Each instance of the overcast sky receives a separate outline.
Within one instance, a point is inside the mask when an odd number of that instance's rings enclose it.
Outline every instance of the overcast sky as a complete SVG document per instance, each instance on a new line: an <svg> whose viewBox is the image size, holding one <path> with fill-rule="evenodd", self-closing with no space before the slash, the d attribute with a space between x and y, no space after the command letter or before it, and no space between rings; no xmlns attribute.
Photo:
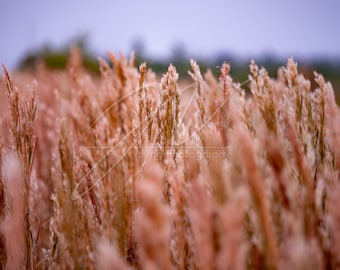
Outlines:
<svg viewBox="0 0 340 270"><path fill-rule="evenodd" d="M276 54L282 57L295 56L323 56L340 58L340 0L284 0L280 1L270 0L211 0L207 1L189 0L173 0L169 1L153 0L50 0L0 0L0 62L13 67L28 50L47 44L54 46L61 46L80 34L87 33L91 50L101 53L108 51L129 53L133 40L143 40L148 55L156 57L168 57L177 43L185 47L189 56L209 56L219 52L233 53L246 58L264 54Z"/></svg>

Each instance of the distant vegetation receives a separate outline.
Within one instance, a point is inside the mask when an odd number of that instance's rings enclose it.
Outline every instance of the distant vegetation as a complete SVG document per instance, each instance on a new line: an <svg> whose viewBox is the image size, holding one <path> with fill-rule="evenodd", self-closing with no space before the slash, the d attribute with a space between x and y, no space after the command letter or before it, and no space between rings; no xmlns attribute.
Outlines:
<svg viewBox="0 0 340 270"><path fill-rule="evenodd" d="M19 69L24 70L32 70L36 67L38 63L43 63L47 68L54 69L66 69L71 47L78 47L82 50L83 65L88 71L94 74L99 74L99 68L98 57L90 52L86 36L80 36L74 40L73 45L66 45L61 48L54 48L50 46L44 46L34 51L27 53L19 63ZM167 71L169 62L173 64L176 68L181 77L188 76L187 72L190 68L190 59L192 58L182 45L176 45L172 50L172 54L170 59L155 59L150 57L145 54L145 47L141 41L137 40L131 45L136 54L136 65L139 66L142 62L147 62L149 67L157 74L162 74ZM298 59L300 71L314 84L314 77L313 72L316 71L323 74L326 80L331 81L335 86L340 86L340 59L334 60L319 58L315 59ZM210 67L214 75L219 75L219 66L226 61L232 64L230 73L235 80L242 81L246 80L248 75L250 59L245 60L241 60L231 54L225 53L220 53L209 59L197 59L203 73ZM270 76L276 77L278 68L285 64L286 59L280 59L274 56L262 56L255 59L259 66L265 66ZM109 60L104 56L104 60Z"/></svg>
<svg viewBox="0 0 340 270"><path fill-rule="evenodd" d="M70 55L71 48L79 48L82 54L82 61L85 68L89 71L93 73L99 73L99 69L97 57L96 57L89 52L86 37L78 37L73 43L73 45L68 46L66 45L60 48L54 48L50 46L46 45L33 51L28 52L23 58L20 62L18 66L20 70L27 70L31 71L36 69L39 64L44 64L45 67L49 69L67 69L68 60Z"/></svg>
<svg viewBox="0 0 340 270"><path fill-rule="evenodd" d="M71 50L71 48L79 48L81 53L82 63L83 67L89 72L94 75L99 75L99 64L98 57L93 55L88 48L86 40L81 38L74 42L74 46L67 46L57 49L47 46L41 48L27 54L20 62L18 69L28 71L34 71L39 64L43 64L47 69L66 69ZM317 87L314 77L314 71L323 74L325 79L331 82L333 86L337 102L340 103L340 60L318 59L311 60L301 59L299 63L300 72L312 83L312 89ZM158 75L166 73L170 61L176 68L178 73L182 79L190 79L187 72L190 68L190 58L187 54L184 49L177 47L173 50L172 56L167 60L154 59L145 55L143 48L136 46L134 51L136 52L135 61L136 67L146 61L150 69ZM209 68L215 76L219 75L221 63L226 62L231 64L230 75L237 81L244 82L248 79L249 65L250 58L247 61L238 59L229 54L220 54L210 59L200 59L197 61L200 66L202 72L206 72ZM264 66L271 77L277 77L277 72L279 68L285 64L285 60L281 60L274 57L263 56L255 59L259 66ZM103 56L104 61L109 59L105 56Z"/></svg>

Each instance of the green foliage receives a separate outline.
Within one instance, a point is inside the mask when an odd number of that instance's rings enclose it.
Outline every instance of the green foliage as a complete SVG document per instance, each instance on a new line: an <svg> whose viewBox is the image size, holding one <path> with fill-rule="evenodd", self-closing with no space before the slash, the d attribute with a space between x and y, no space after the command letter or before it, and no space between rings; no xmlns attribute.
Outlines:
<svg viewBox="0 0 340 270"><path fill-rule="evenodd" d="M61 48L53 48L48 46L44 46L32 52L30 52L20 61L19 70L34 70L38 63L43 63L48 69L63 69L67 68L70 48L76 46L82 51L82 63L86 70L94 74L99 74L99 67L97 58L92 55L88 48L88 40L86 36L81 36L74 39L71 46L65 46ZM173 48L172 56L168 59L157 59L151 58L145 55L145 48L141 41L136 41L133 47L136 53L136 57L135 61L137 66L144 62L149 62L148 67L152 69L156 74L162 74L166 72L170 61L176 68L181 78L188 78L187 70L190 70L190 58L187 54L186 50L180 46ZM340 94L337 90L340 85L340 60L318 59L313 60L299 59L301 73L311 82L313 90L317 85L314 80L314 71L323 74L326 80L331 81L335 89L335 95L338 101L340 100ZM245 82L248 78L248 61L241 60L232 55L223 53L225 54L217 54L213 59L202 59L198 61L202 71L205 72L209 67L215 76L219 76L219 66L225 61L234 63L232 64L230 74L236 81ZM269 55L255 58L259 66L265 66L269 76L276 78L278 69L285 62L273 56Z"/></svg>

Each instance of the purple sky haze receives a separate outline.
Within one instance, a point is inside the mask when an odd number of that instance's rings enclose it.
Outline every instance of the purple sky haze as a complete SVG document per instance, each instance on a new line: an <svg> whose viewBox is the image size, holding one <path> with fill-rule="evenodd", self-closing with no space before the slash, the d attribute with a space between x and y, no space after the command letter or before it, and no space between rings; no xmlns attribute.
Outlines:
<svg viewBox="0 0 340 270"><path fill-rule="evenodd" d="M82 33L88 34L90 49L101 54L108 51L128 53L134 40L139 39L144 41L147 55L155 57L166 57L170 55L174 46L178 43L183 45L190 56L210 56L218 52L229 52L245 58L249 58L265 53L275 54L282 57L297 56L323 56L331 58L340 58L340 0L287 0L283 1L265 0L211 0L207 1L179 0L166 1L154 0L97 0L59 0L55 1L41 0L0 0L0 62L12 68L27 51L44 45L61 46Z"/></svg>

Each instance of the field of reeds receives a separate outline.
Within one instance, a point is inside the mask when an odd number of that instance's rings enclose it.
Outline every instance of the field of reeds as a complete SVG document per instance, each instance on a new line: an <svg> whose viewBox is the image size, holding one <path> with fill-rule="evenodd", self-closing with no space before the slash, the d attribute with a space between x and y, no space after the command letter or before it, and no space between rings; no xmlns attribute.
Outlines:
<svg viewBox="0 0 340 270"><path fill-rule="evenodd" d="M279 70L275 79L269 77L266 69L250 63L249 80L235 83L229 74L231 66L225 62L220 68L220 75L217 79L210 71L202 75L199 66L192 60L190 75L193 81L181 81L174 66L170 65L168 71L160 78L144 64L136 68L133 55L128 59L109 54L110 63L100 59L100 77L92 76L83 69L79 53L75 49L70 58L67 71L50 71L40 65L34 73L9 73L3 65L0 89L0 269L274 269L338 269L340 265L340 112L335 100L331 83L325 81L320 74L315 73L316 89L311 89L311 84L298 70L298 65L291 59Z"/></svg>

